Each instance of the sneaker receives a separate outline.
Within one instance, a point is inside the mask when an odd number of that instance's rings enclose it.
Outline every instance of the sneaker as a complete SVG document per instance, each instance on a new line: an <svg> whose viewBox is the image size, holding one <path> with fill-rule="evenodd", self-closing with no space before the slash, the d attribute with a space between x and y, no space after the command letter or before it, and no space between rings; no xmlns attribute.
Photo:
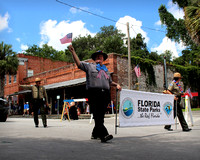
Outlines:
<svg viewBox="0 0 200 160"><path fill-rule="evenodd" d="M106 136L102 138L101 137L101 142L104 143L114 138L113 137L112 135L108 135Z"/></svg>

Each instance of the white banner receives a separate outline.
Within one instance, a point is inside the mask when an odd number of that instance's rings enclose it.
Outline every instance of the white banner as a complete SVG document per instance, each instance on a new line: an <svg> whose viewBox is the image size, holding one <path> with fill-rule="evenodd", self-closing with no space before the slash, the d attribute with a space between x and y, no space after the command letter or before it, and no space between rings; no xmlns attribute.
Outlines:
<svg viewBox="0 0 200 160"><path fill-rule="evenodd" d="M146 92L130 90L123 89L120 93L120 99L119 120L119 126L121 127L132 126L136 126L157 125L167 125L174 124L173 105L174 101L174 97L173 95L157 93Z"/></svg>

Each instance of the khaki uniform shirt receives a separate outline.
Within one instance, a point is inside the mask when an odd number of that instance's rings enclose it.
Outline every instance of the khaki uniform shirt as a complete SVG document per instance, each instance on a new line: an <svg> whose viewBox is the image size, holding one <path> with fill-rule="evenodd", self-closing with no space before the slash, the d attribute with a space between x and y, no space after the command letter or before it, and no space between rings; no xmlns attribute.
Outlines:
<svg viewBox="0 0 200 160"><path fill-rule="evenodd" d="M48 99L46 91L44 87L43 86L39 86L39 94L38 91L38 87L35 85L20 85L20 87L27 89L31 89L32 91L32 95L33 99L41 99L45 98L45 100L48 104Z"/></svg>
<svg viewBox="0 0 200 160"><path fill-rule="evenodd" d="M179 87L177 86L175 82L172 81L169 85L168 90L173 94L176 96L181 96L182 94L182 92L181 92Z"/></svg>

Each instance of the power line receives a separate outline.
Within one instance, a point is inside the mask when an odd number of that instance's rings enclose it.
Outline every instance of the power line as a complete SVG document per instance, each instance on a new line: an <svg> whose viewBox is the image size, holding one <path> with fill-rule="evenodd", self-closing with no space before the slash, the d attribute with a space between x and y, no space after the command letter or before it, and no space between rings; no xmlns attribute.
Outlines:
<svg viewBox="0 0 200 160"><path fill-rule="evenodd" d="M127 26L128 25L117 21L110 18L109 18L96 14L97 13L93 13L91 12L80 8L69 4L58 0L56 0L57 2L73 8L75 8L82 11L95 16L105 19L110 21L124 25L125 25ZM167 33L165 31L154 29L149 27L141 26L143 29L144 28L155 31ZM131 25L130 27L132 28L136 35L137 35L137 34L133 27L134 26L140 27L140 26L136 25ZM149 50L150 50L148 47L146 48Z"/></svg>
<svg viewBox="0 0 200 160"><path fill-rule="evenodd" d="M95 13L93 13L91 12L77 7L64 2L57 0L56 0L57 2L65 5L70 7L75 8L82 11L90 14L104 19L117 23L119 23L125 25L126 25L126 24L119 22L110 18L105 17L97 14ZM165 31L154 29L149 27L141 26L143 28L149 29L150 30L162 32L167 33ZM135 26L139 27L140 26L134 25L131 26Z"/></svg>
<svg viewBox="0 0 200 160"><path fill-rule="evenodd" d="M61 1L57 0L56 1L62 4L66 5L70 7L75 8L82 11L93 15L107 20L117 23L117 21L103 16L99 15L95 13L90 12L86 10L76 7ZM126 24L121 23L121 24L126 25ZM120 23L119 21L118 23Z"/></svg>

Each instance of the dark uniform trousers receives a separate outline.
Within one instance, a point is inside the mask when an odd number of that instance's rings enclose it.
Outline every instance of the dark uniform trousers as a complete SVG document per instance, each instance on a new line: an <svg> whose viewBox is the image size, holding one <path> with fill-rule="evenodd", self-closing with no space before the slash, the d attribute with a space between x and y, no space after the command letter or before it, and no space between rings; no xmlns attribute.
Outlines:
<svg viewBox="0 0 200 160"><path fill-rule="evenodd" d="M46 119L46 115L44 106L44 102L43 99L33 99L33 104L34 118L35 125L38 125L39 124L38 117L38 112L40 108L40 110L41 116L43 124L45 127L47 124Z"/></svg>
<svg viewBox="0 0 200 160"><path fill-rule="evenodd" d="M182 97L178 97L177 103L174 99L174 119L176 116L176 102L177 104L177 116L182 127L182 129L188 129L188 126L183 115L182 109L180 104L181 98ZM166 129L170 129L171 127L171 125L166 125L165 127Z"/></svg>
<svg viewBox="0 0 200 160"><path fill-rule="evenodd" d="M95 121L95 125L92 132L92 136L102 138L108 135L108 132L105 126L104 125L104 116L106 112L108 104L110 101L110 91L105 89L101 89L95 88L93 89L88 89L87 93L90 107L90 110L93 115L94 121Z"/></svg>

